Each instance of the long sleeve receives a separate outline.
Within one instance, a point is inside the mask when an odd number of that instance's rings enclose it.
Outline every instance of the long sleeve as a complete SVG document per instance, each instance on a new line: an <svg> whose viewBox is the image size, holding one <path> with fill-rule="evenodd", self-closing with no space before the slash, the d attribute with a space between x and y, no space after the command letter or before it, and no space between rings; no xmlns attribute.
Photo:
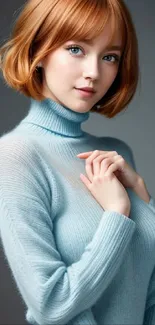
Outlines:
<svg viewBox="0 0 155 325"><path fill-rule="evenodd" d="M152 274L152 276L150 282L148 291L148 295L146 303L146 307L145 312L143 325L155 325L155 268L154 271Z"/></svg>
<svg viewBox="0 0 155 325"><path fill-rule="evenodd" d="M54 185L54 173L53 175L51 170L45 169L45 163L35 146L27 140L17 139L1 140L0 147L0 232L2 242L6 256L18 288L34 320L38 324L54 325L65 324L71 321L75 317L85 310L92 316L89 310L106 289L114 277L126 253L135 229L135 223L130 219L118 213L108 211L104 212L96 232L92 240L85 248L80 260L67 267L63 261L59 252L57 249L54 236L53 221L55 215L51 212L56 193L53 184L53 190L51 194L49 183L49 173Z"/></svg>
<svg viewBox="0 0 155 325"><path fill-rule="evenodd" d="M92 312L91 308L90 308L86 310L85 310L71 320L67 325L97 325L97 323ZM33 317L29 312L28 310L27 317L29 321L29 323L36 325L38 325L35 321Z"/></svg>
<svg viewBox="0 0 155 325"><path fill-rule="evenodd" d="M152 212L155 212L155 199L151 196L150 195L150 200L148 204L149 204L150 208L154 211Z"/></svg>
<svg viewBox="0 0 155 325"><path fill-rule="evenodd" d="M152 306L146 311L143 325L155 325L155 305Z"/></svg>
<svg viewBox="0 0 155 325"><path fill-rule="evenodd" d="M128 163L132 166L135 171L137 170L133 154L131 148L125 143L121 141L120 142L124 152L124 156ZM149 208L155 213L155 200L149 193L150 197L150 200L148 204Z"/></svg>

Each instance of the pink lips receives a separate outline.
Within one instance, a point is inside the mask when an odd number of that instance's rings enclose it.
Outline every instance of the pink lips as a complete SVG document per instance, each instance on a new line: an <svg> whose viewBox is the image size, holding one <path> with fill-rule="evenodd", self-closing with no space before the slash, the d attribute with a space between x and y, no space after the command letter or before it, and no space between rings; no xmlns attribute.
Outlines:
<svg viewBox="0 0 155 325"><path fill-rule="evenodd" d="M83 97L87 97L86 98L91 97L95 94L94 93L93 91L88 91L81 89L79 89L75 88L78 93Z"/></svg>
<svg viewBox="0 0 155 325"><path fill-rule="evenodd" d="M93 88L89 87L81 87L83 88L79 88L77 89L89 92L95 92Z"/></svg>

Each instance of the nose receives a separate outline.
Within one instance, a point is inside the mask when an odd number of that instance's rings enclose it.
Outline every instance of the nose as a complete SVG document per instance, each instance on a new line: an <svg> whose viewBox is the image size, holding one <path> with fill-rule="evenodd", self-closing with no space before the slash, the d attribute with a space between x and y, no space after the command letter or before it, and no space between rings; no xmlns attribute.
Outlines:
<svg viewBox="0 0 155 325"><path fill-rule="evenodd" d="M84 78L88 78L96 80L99 78L99 69L98 62L96 58L90 58L92 59L87 60L84 65L83 72L83 76Z"/></svg>

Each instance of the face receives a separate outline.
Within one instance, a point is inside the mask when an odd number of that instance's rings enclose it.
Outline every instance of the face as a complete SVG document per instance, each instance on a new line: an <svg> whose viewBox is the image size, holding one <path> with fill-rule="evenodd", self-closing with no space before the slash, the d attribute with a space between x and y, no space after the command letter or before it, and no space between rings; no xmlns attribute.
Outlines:
<svg viewBox="0 0 155 325"><path fill-rule="evenodd" d="M108 43L111 33L110 24L107 24L103 32L96 38L95 38L91 44L83 41L70 40L44 58L42 62L43 72L43 93L46 98L50 98L62 105L67 107L72 110L81 113L88 112L107 92L116 77L119 67L119 63L121 56L121 35L119 31L117 31L111 48L108 48ZM88 96L87 96L85 92L81 92L76 88L82 88L85 87L93 87L96 92Z"/></svg>

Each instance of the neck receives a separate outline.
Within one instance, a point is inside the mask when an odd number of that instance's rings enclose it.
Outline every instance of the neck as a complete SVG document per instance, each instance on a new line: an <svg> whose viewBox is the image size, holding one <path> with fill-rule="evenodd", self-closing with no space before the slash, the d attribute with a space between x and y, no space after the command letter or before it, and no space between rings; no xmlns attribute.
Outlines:
<svg viewBox="0 0 155 325"><path fill-rule="evenodd" d="M85 132L81 129L81 126L82 122L86 121L89 117L90 112L82 113L77 112L73 111L67 107L60 104L56 102L49 98L44 99L46 100L41 101L37 101L31 98L31 100L30 109L28 114L22 122L23 123L31 123L37 125L50 131L61 135L74 137L78 137L84 135Z"/></svg>

